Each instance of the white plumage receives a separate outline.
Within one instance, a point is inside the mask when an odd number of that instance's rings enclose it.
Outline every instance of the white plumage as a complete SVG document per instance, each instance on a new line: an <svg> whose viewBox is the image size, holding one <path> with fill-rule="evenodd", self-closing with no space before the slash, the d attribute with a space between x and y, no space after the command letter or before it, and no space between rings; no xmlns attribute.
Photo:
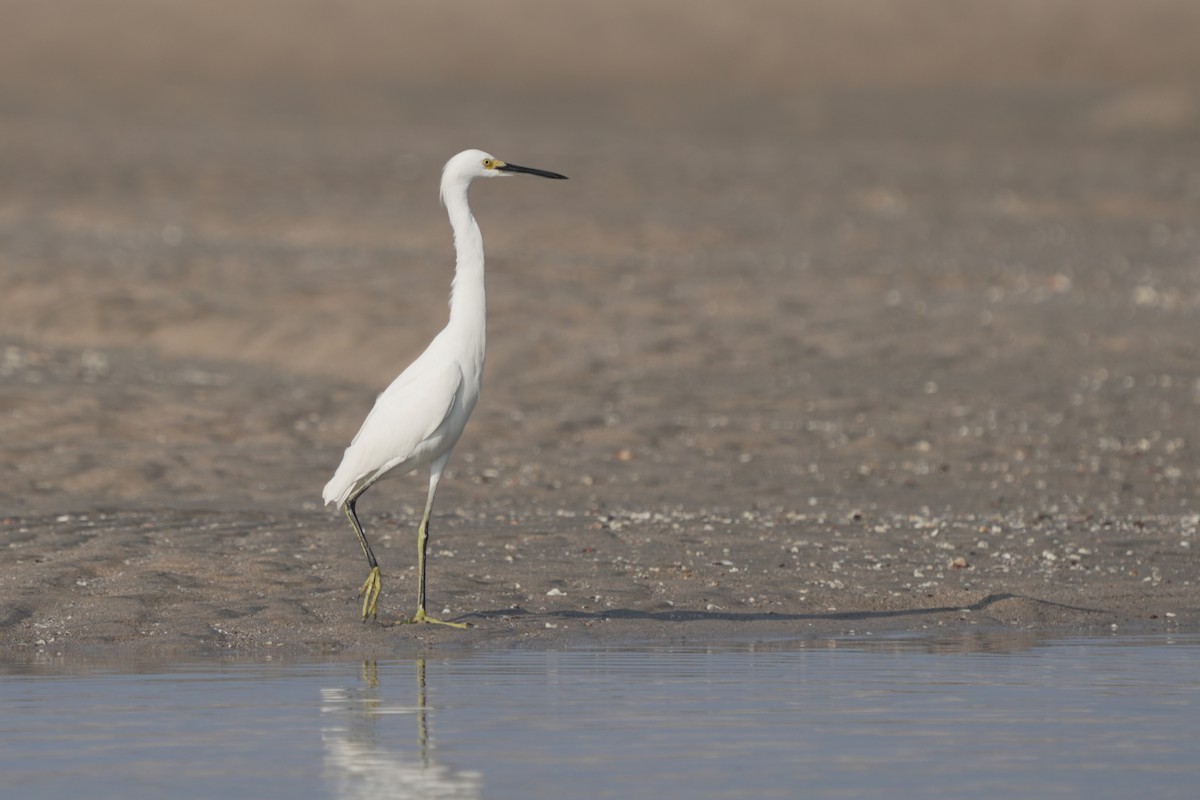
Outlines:
<svg viewBox="0 0 1200 800"><path fill-rule="evenodd" d="M564 180L564 175L510 164L479 150L466 150L450 159L442 172L441 193L454 234L457 262L450 303L450 320L422 354L381 393L323 492L324 501L344 510L357 535L372 571L359 592L363 597L363 620L377 615L377 602L381 589L381 572L355 512L355 501L372 485L387 474L402 475L429 465L430 477L427 501L418 531L418 608L411 622L441 622L425 614L425 556L430 516L437 484L480 394L486 342L486 306L484 280L484 255L482 235L468 205L468 187L477 178L523 173Z"/></svg>

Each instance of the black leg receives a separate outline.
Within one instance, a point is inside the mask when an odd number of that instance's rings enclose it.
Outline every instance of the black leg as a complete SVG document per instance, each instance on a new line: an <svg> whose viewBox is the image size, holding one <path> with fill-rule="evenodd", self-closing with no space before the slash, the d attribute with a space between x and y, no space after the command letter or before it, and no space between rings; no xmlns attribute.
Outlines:
<svg viewBox="0 0 1200 800"><path fill-rule="evenodd" d="M357 498L353 498L345 505L345 511L358 537L361 546L371 568L369 575L360 590L359 594L363 599L362 617L364 622L370 617L377 618L377 603L381 590L381 573L376 559L367 540L361 524L356 515L355 506Z"/></svg>
<svg viewBox="0 0 1200 800"><path fill-rule="evenodd" d="M346 513L356 533L363 551L368 561L370 567L377 568L379 564L374 556L364 532L362 525L357 517L355 508L357 500L357 496L348 502L345 508Z"/></svg>

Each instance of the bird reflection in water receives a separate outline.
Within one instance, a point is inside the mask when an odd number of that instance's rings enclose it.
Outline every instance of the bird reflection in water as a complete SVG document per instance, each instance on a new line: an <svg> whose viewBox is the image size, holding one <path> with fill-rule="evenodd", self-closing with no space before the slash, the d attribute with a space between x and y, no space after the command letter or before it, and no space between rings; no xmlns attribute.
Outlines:
<svg viewBox="0 0 1200 800"><path fill-rule="evenodd" d="M415 706L401 706L386 702L381 698L378 671L375 661L363 662L360 684L346 688L322 689L323 739L325 751L325 775L333 796L339 798L421 798L455 800L481 797L482 775L473 771L456 769L437 762L430 734L426 702L425 659L416 659L417 694ZM394 715L415 716L417 748L413 749L400 740L398 729L383 721Z"/></svg>

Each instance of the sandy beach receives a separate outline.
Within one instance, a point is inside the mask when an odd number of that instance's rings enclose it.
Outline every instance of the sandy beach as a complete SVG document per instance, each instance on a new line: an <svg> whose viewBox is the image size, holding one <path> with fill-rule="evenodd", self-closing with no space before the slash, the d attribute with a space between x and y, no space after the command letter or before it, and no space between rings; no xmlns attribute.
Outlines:
<svg viewBox="0 0 1200 800"><path fill-rule="evenodd" d="M420 649L1008 630L1032 637L1200 629L1200 53L1193 44L1200 14L1191 2L919 3L754 3L738 13L717 2L569 6L531 1L449 10L422 4L71 2L4 5L0 68L0 656L408 653ZM377 484L358 506L385 573L379 623L361 623L356 593L368 570L349 526L319 495L375 397L444 324L454 255L436 184L445 158L469 146L571 177L476 185L471 197L488 249L489 350L483 395L440 488L430 554L430 612L472 625L467 631L394 624L415 609L415 535L427 479L419 474Z"/></svg>

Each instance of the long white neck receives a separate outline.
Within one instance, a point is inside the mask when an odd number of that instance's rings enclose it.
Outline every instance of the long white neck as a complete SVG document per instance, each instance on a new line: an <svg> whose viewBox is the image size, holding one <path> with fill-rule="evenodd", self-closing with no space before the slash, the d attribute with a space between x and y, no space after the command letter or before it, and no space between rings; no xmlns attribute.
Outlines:
<svg viewBox="0 0 1200 800"><path fill-rule="evenodd" d="M442 196L453 231L457 259L450 300L450 319L448 327L477 347L482 361L486 334L486 309L484 255L482 235L468 205L466 181L454 181L442 185Z"/></svg>

